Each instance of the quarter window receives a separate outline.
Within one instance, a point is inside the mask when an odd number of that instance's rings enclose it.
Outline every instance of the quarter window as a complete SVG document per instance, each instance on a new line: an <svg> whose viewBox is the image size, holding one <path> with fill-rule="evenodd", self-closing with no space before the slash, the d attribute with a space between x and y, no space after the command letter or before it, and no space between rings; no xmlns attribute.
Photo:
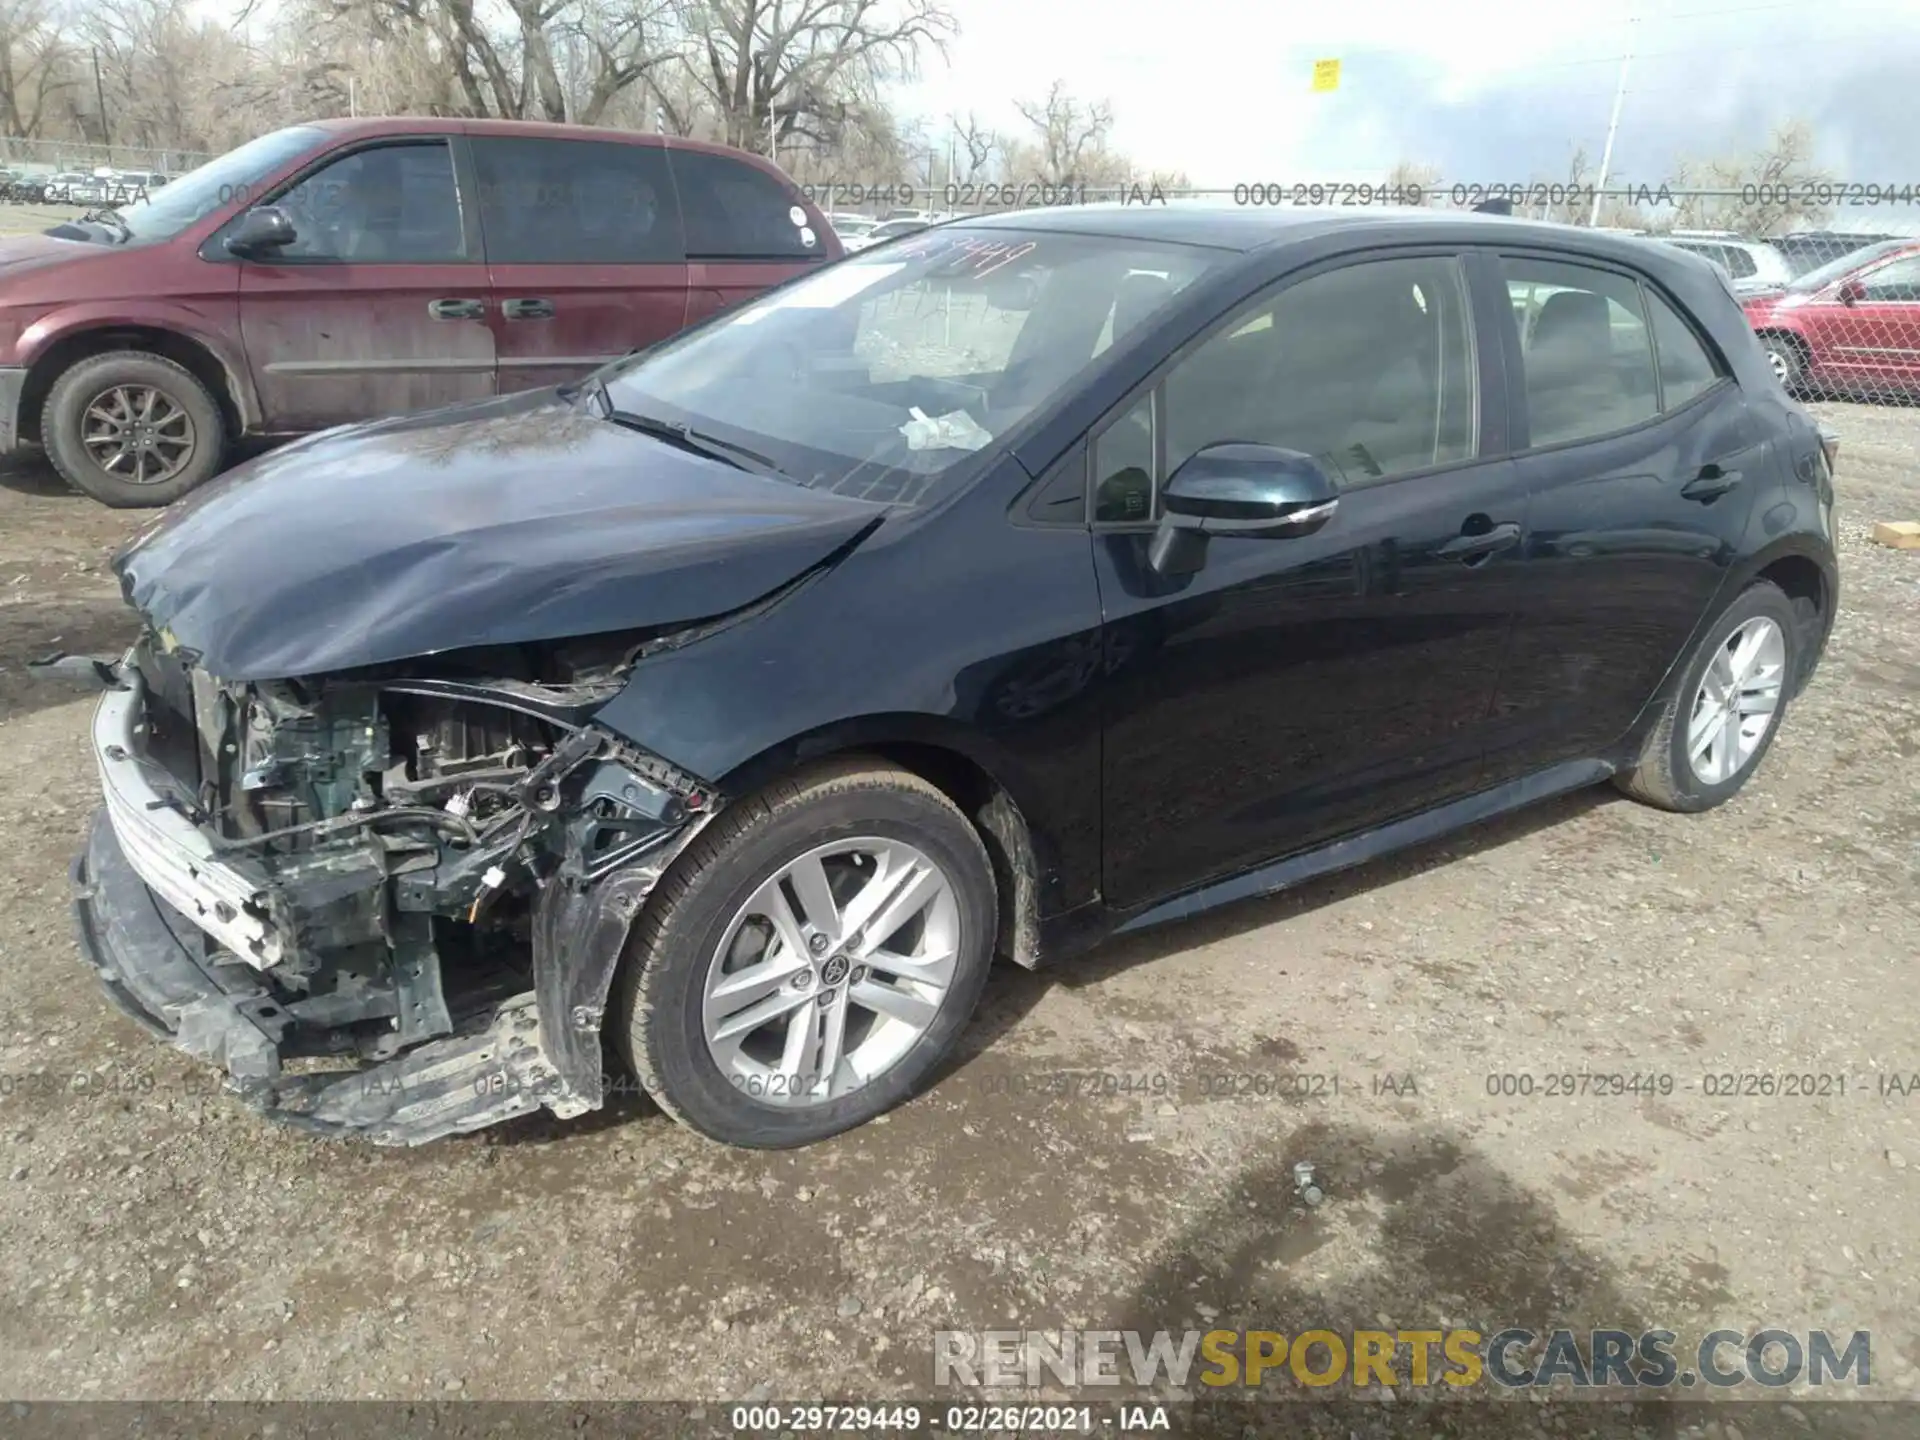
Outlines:
<svg viewBox="0 0 1920 1440"><path fill-rule="evenodd" d="M617 142L476 137L472 145L480 193L480 210L489 260L502 263L615 264L680 261L684 255L665 151L658 147Z"/></svg>
<svg viewBox="0 0 1920 1440"><path fill-rule="evenodd" d="M820 238L797 197L766 172L732 159L703 151L675 150L670 161L685 218L687 253L696 259L812 259L820 256Z"/></svg>
<svg viewBox="0 0 1920 1440"><path fill-rule="evenodd" d="M449 149L443 141L377 146L346 155L303 179L274 202L288 213L296 230L294 242L276 251L276 260L322 260L364 264L461 262L468 259L460 202Z"/></svg>
<svg viewBox="0 0 1920 1440"><path fill-rule="evenodd" d="M1153 518L1156 507L1156 464L1152 393L1143 396L1102 433L1094 448L1095 521L1099 523L1141 523Z"/></svg>
<svg viewBox="0 0 1920 1440"><path fill-rule="evenodd" d="M1567 262L1511 257L1501 262L1520 329L1531 445L1552 445L1617 432L1654 417L1659 406L1651 331L1645 319L1638 282L1619 273Z"/></svg>
<svg viewBox="0 0 1920 1440"><path fill-rule="evenodd" d="M1649 291L1645 299L1651 315L1653 336L1657 356L1663 409L1671 410L1684 404L1716 383L1721 377L1712 356L1695 333L1667 303Z"/></svg>

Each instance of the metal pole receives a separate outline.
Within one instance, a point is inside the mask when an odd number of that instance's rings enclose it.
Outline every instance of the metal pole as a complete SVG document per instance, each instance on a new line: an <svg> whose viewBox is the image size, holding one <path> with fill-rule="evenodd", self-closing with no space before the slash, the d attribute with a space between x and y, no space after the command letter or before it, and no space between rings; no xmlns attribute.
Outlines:
<svg viewBox="0 0 1920 1440"><path fill-rule="evenodd" d="M1589 228L1596 227L1604 188L1607 178L1621 112L1634 45L1634 27L1637 23L1637 17L1629 17L1626 50L1623 57L1589 218Z"/></svg>
<svg viewBox="0 0 1920 1440"><path fill-rule="evenodd" d="M103 138L106 148L106 159L110 167L113 160L111 135L98 56L97 45L91 49L93 74L96 84L96 99L99 107Z"/></svg>
<svg viewBox="0 0 1920 1440"><path fill-rule="evenodd" d="M349 75L349 91L350 117L357 117L356 81L356 77Z"/></svg>

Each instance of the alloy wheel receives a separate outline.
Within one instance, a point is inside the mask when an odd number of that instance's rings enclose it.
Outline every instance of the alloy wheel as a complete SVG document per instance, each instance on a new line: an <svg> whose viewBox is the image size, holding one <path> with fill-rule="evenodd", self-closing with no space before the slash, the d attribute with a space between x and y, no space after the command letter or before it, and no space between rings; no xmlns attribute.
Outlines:
<svg viewBox="0 0 1920 1440"><path fill-rule="evenodd" d="M139 485L158 485L173 479L193 460L197 441L191 416L165 392L146 384L113 385L91 399L81 415L81 438L90 459L108 475Z"/></svg>
<svg viewBox="0 0 1920 1440"><path fill-rule="evenodd" d="M1784 631L1774 619L1759 615L1738 626L1719 647L1703 676L1692 705L1686 741L1688 762L1696 778L1704 785L1721 785L1736 776L1754 756L1775 721L1785 680L1786 646Z"/></svg>
<svg viewBox="0 0 1920 1440"><path fill-rule="evenodd" d="M703 1027L709 1055L743 1095L774 1105L806 1107L836 1100L887 1072L909 1052L939 1014L953 980L960 938L959 906L952 880L920 849L899 840L863 836L818 846L784 866L755 890L729 923L708 967L703 996Z"/></svg>

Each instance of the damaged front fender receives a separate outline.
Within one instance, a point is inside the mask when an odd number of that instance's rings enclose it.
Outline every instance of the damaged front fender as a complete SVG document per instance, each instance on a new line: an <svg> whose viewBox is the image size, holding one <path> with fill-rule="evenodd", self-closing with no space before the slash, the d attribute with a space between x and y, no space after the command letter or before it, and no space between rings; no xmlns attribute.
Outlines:
<svg viewBox="0 0 1920 1440"><path fill-rule="evenodd" d="M572 711L586 696L569 687L399 684L390 710L361 684L286 693L204 686L187 729L169 720L164 681L134 662L99 706L94 739L107 799L73 872L80 947L121 1009L180 1048L223 1067L230 1086L270 1117L321 1134L360 1134L384 1144L418 1144L544 1107L567 1117L604 1103L600 1032L612 981L641 903L722 803L709 786ZM235 828L246 806L253 818L318 813L324 818L255 829ZM199 786L179 745L204 729ZM541 723L488 719L504 707Z"/></svg>

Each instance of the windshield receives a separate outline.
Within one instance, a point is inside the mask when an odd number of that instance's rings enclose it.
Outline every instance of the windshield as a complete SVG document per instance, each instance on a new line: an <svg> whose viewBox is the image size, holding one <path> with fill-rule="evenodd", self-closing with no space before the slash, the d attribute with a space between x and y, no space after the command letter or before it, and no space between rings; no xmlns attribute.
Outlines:
<svg viewBox="0 0 1920 1440"><path fill-rule="evenodd" d="M327 132L314 126L296 126L263 135L151 191L146 197L118 208L116 213L125 221L132 240L151 241L172 238L214 211L236 201L244 204L260 197L263 182L297 156L318 146Z"/></svg>
<svg viewBox="0 0 1920 1440"><path fill-rule="evenodd" d="M1811 293L1822 289L1864 265L1912 245L1912 240L1890 240L1849 252L1801 275L1786 287L1790 293Z"/></svg>
<svg viewBox="0 0 1920 1440"><path fill-rule="evenodd" d="M657 349L601 372L614 411L665 419L766 455L789 480L878 500L918 502L932 496L939 477L1062 393L1106 348L1222 259L1226 252L1110 237L945 228L853 256L765 295Z"/></svg>

